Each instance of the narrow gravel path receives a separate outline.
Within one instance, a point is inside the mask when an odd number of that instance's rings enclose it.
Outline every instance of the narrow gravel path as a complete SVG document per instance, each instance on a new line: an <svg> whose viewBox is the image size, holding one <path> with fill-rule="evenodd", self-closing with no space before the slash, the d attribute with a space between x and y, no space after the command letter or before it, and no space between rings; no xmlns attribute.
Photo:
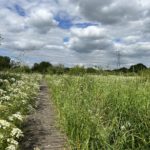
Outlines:
<svg viewBox="0 0 150 150"><path fill-rule="evenodd" d="M23 128L25 136L24 137L21 143L21 150L67 150L69 149L65 148L66 142L65 136L59 132L59 131L56 127L55 121L56 121L54 109L52 104L49 98L48 89L48 88L45 82L42 82L40 86L40 90L39 95L37 99L38 106L34 113L30 115L25 123Z"/></svg>

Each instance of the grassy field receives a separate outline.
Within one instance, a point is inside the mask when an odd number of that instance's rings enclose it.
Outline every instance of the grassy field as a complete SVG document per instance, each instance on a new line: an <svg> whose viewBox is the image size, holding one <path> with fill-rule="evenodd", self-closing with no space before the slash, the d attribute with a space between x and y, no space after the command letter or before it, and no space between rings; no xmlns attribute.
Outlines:
<svg viewBox="0 0 150 150"><path fill-rule="evenodd" d="M0 73L0 150L17 150L19 145L19 143L18 142L23 135L21 128L21 125L24 119L25 115L27 115L33 108L34 103L35 99L34 97L36 96L38 89L38 84L40 77L39 75L32 75L32 77L28 75L20 74L4 73Z"/></svg>
<svg viewBox="0 0 150 150"><path fill-rule="evenodd" d="M150 149L150 82L150 78L136 77L110 76L86 76L81 77L73 76L53 76L47 76L46 78L54 101L58 110L58 117L59 123L66 134L68 136L69 142L73 150L139 150L146 150Z"/></svg>

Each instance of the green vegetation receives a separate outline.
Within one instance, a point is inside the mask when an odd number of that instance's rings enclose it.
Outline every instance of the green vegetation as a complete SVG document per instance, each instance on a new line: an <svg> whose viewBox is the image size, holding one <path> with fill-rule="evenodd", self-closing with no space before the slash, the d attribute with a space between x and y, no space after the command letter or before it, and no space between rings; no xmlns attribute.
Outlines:
<svg viewBox="0 0 150 150"><path fill-rule="evenodd" d="M22 72L27 73L34 73L49 74L55 74L60 75L64 74L75 75L82 75L86 74L99 75L118 75L122 74L127 75L133 75L137 74L137 75L144 71L150 71L150 68L148 68L144 65L140 63L135 65L130 66L129 68L125 68L125 67L117 69L111 70L105 70L98 66L92 67L86 67L77 65L77 66L72 67L68 68L61 64L57 65L52 65L51 63L47 62L44 61L39 63L35 63L32 67L30 66L24 65L19 62L12 60L8 57L4 56L0 56L0 71L8 71L22 73Z"/></svg>
<svg viewBox="0 0 150 150"><path fill-rule="evenodd" d="M21 74L4 73L0 73L0 150L14 150L18 149L19 142L18 144L19 139L23 136L23 134L21 130L21 125L24 119L25 115L27 115L33 108L35 99L34 97L36 96L38 88L38 82L40 78L41 77L34 74L31 78L29 75Z"/></svg>
<svg viewBox="0 0 150 150"><path fill-rule="evenodd" d="M121 68L116 70L103 70L99 67L87 68L79 66L75 66L72 68L67 68L62 65L53 66L53 65L47 62L36 63L31 69L29 66L24 66L19 63L13 61L8 57L0 57L0 134L0 149L13 150L18 150L19 140L23 135L21 127L25 117L31 111L35 105L35 99L38 89L39 82L42 76L38 74L34 74L34 72L46 75L46 79L58 112L58 119L60 127L66 134L69 140L69 142L73 150L148 150L150 147L150 93L149 95L150 87L150 69L142 64L133 65L129 69L125 68ZM31 73L29 74L22 74L24 73Z"/></svg>
<svg viewBox="0 0 150 150"><path fill-rule="evenodd" d="M81 77L79 76L55 76L47 76L46 78L54 101L58 110L58 115L61 127L67 135L69 139L69 142L73 150L148 150L150 147L150 93L149 95L150 87L150 78L140 77L109 76L90 76L86 75Z"/></svg>

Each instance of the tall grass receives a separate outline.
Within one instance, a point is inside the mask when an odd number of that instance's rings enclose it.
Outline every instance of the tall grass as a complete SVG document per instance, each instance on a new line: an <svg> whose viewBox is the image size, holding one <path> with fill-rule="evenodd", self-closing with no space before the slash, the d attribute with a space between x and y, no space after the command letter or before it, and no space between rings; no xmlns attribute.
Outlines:
<svg viewBox="0 0 150 150"><path fill-rule="evenodd" d="M145 150L150 148L150 85L150 81L148 78L134 77L126 77L106 76L108 77L100 76L85 76L81 77L67 76L46 76L49 87L51 91L52 97L58 109L59 115L59 119L61 127L67 135L69 139L70 144L73 150L123 150L127 149L138 150Z"/></svg>

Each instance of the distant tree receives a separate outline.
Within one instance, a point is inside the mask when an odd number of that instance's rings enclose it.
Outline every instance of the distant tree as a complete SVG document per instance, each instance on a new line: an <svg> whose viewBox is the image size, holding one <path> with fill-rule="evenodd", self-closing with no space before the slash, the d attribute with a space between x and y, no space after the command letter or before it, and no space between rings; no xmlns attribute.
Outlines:
<svg viewBox="0 0 150 150"><path fill-rule="evenodd" d="M39 63L41 64L35 63L33 67L32 66L32 71L43 73L49 72L47 71L53 67L51 63L43 61L44 62Z"/></svg>
<svg viewBox="0 0 150 150"><path fill-rule="evenodd" d="M82 75L86 73L86 69L82 66L82 67L78 65L70 69L69 74L74 75Z"/></svg>
<svg viewBox="0 0 150 150"><path fill-rule="evenodd" d="M14 66L10 69L14 72L18 72L27 73L31 73L31 68L30 70L29 66L25 65L17 65L15 66Z"/></svg>
<svg viewBox="0 0 150 150"><path fill-rule="evenodd" d="M0 56L0 70L2 70L7 69L11 67L11 65L10 62L11 64L11 59L8 57L4 56Z"/></svg>
<svg viewBox="0 0 150 150"><path fill-rule="evenodd" d="M22 72L29 73L31 72L31 70L29 66L25 65L23 66L21 66L21 68Z"/></svg>
<svg viewBox="0 0 150 150"><path fill-rule="evenodd" d="M89 73L93 74L98 72L96 69L92 68L88 68L87 67L86 72Z"/></svg>
<svg viewBox="0 0 150 150"><path fill-rule="evenodd" d="M65 70L65 69L64 65L60 64L56 66L53 66L54 73L59 75L64 74Z"/></svg>
<svg viewBox="0 0 150 150"><path fill-rule="evenodd" d="M14 68L20 67L19 66L21 65L20 62L13 60L12 59L10 63L11 65L12 70Z"/></svg>
<svg viewBox="0 0 150 150"><path fill-rule="evenodd" d="M39 71L39 64L37 63L35 63L32 68L33 71Z"/></svg>
<svg viewBox="0 0 150 150"><path fill-rule="evenodd" d="M147 69L147 67L141 63L134 65L132 65L129 69L130 72L135 72L136 73L143 70Z"/></svg>
<svg viewBox="0 0 150 150"><path fill-rule="evenodd" d="M118 69L112 70L119 73L127 73L128 71L129 70L125 67L123 67Z"/></svg>
<svg viewBox="0 0 150 150"><path fill-rule="evenodd" d="M64 73L69 73L70 69L71 68L65 67L64 69Z"/></svg>

